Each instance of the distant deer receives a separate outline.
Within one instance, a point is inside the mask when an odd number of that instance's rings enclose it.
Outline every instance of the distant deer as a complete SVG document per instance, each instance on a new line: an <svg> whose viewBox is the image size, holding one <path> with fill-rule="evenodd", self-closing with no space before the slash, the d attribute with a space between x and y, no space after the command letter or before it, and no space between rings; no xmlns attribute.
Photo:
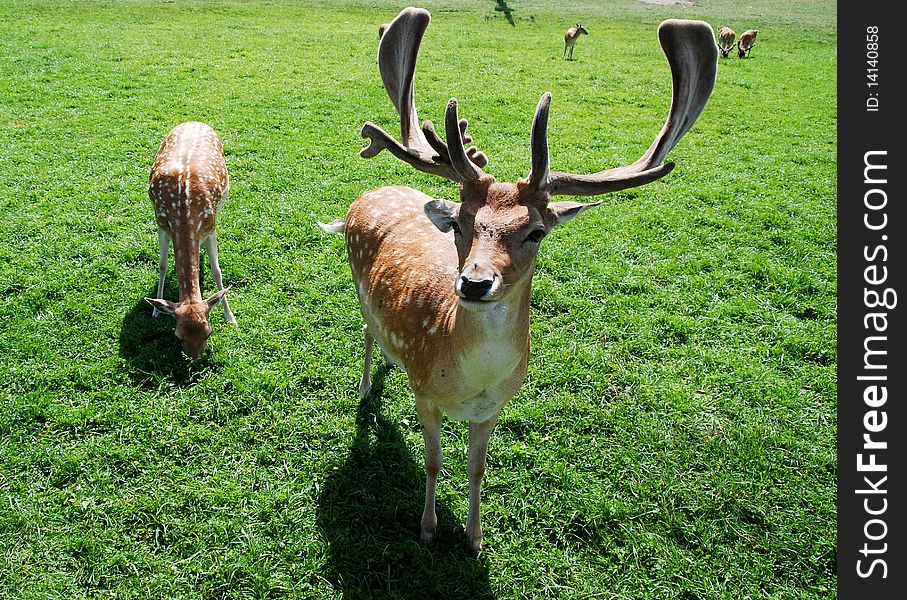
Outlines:
<svg viewBox="0 0 907 600"><path fill-rule="evenodd" d="M736 36L735 32L728 27L722 27L719 31L720 50L723 58L726 58L733 47Z"/></svg>
<svg viewBox="0 0 907 600"><path fill-rule="evenodd" d="M564 57L568 58L568 60L572 60L574 47L578 37L584 34L589 35L585 28L581 24L577 23L574 27L569 28L564 35L565 46L564 51ZM566 55L569 48L569 57Z"/></svg>
<svg viewBox="0 0 907 600"><path fill-rule="evenodd" d="M378 34L379 40L382 38L386 30L389 25L388 23L384 23L378 26Z"/></svg>
<svg viewBox="0 0 907 600"><path fill-rule="evenodd" d="M503 405L517 392L526 375L529 356L529 316L531 284L540 242L556 226L601 203L550 202L555 195L592 196L643 185L665 176L675 165L662 160L698 118L714 86L718 54L712 29L701 21L663 21L657 32L673 74L673 98L666 124L642 157L633 164L585 175L549 171L547 132L550 92L541 96L531 130L531 174L515 183L501 183L482 171L488 159L474 147L467 149L466 120L459 119L455 98L447 104L444 127L446 144L428 120L419 129L413 89L414 70L421 40L431 18L425 9L406 8L394 19L379 45L378 64L383 83L400 117L401 142L370 121L361 130L371 143L359 153L368 159L385 149L414 168L455 182L460 188L460 203L430 197L409 187L389 186L367 191L351 204L345 219L321 226L328 231L345 234L347 251L364 321L365 360L358 392L363 399L369 393L372 346L375 341L390 362L404 367L413 392L425 443L426 495L421 524L421 540L430 544L436 533L435 489L442 458L440 439L442 414L469 421L469 510L466 528L472 550L481 549L480 494L489 440Z"/></svg>
<svg viewBox="0 0 907 600"><path fill-rule="evenodd" d="M215 229L216 213L228 194L229 180L221 140L210 126L198 122L186 122L173 128L159 147L150 175L149 192L156 214L160 252L157 298L144 298L154 309L152 314L155 318L161 313L173 315L176 321L175 335L181 342L183 350L190 358L197 358L203 353L212 330L208 322L208 314L211 308L222 301L227 321L234 324L236 320L228 304L218 261L218 250ZM200 244L206 240L212 274L219 291L206 299L201 296L199 260ZM179 303L174 303L163 299L166 273L168 269L168 244L173 242L175 269L179 284Z"/></svg>
<svg viewBox="0 0 907 600"><path fill-rule="evenodd" d="M752 29L744 32L740 37L738 41L738 57L741 58L748 56L755 43L756 37L758 30L752 30Z"/></svg>

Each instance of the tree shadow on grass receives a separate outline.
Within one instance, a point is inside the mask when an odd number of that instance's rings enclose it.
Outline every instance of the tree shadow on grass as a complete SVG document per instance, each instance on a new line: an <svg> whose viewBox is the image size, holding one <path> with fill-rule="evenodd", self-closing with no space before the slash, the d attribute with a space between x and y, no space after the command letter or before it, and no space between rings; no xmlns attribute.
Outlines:
<svg viewBox="0 0 907 600"><path fill-rule="evenodd" d="M167 315L162 315L157 318L152 318L152 307L142 298L138 299L129 311L124 316L120 332L120 355L128 363L129 375L134 384L147 388L155 388L161 379L180 385L193 383L200 373L216 365L210 359L210 353L206 352L199 360L191 361L182 353L181 344L174 334L174 317ZM168 283L165 293L166 298L178 298L178 290L175 283ZM156 286L145 295L153 298L156 293Z"/></svg>
<svg viewBox="0 0 907 600"><path fill-rule="evenodd" d="M373 372L373 386L370 395L359 403L357 415L357 432L346 461L329 473L320 496L317 521L330 547L326 577L345 598L494 598L488 583L488 570L483 558L471 556L464 529L450 509L437 502L438 530L435 544L428 549L419 541L420 523L424 497L424 469L420 461L411 456L398 424L387 421L380 412L384 378L388 369L383 365Z"/></svg>

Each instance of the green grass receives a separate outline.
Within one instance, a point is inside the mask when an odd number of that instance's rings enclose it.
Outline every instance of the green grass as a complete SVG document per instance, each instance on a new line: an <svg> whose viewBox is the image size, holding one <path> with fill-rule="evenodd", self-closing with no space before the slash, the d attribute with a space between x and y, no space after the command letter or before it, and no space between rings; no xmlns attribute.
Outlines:
<svg viewBox="0 0 907 600"><path fill-rule="evenodd" d="M390 2L52 2L0 0L0 464L0 596L22 598L272 598L285 597L830 598L835 596L835 288L836 18L834 2L698 2L696 7L658 6L632 1L571 3L570 9L541 2L426 2L433 14L415 79L420 117L440 122L447 99L455 95L494 176L509 181L529 172L529 126L540 93L551 90L551 168L584 173L634 161L661 127L670 98L670 74L654 36L658 21L673 16L705 18L711 25L761 30L750 60L721 60L714 96L694 128L671 154L678 167L659 183L617 194L544 240L533 291L531 370L519 394L506 406L491 442L484 494L485 551L473 560L466 547L466 426L445 420L445 465L439 485L440 542L428 550L417 541L423 490L421 438L411 394L400 369L376 369L376 395L360 404L355 391L362 358L360 317L341 239L321 233L314 222L340 216L361 191L384 184L407 184L438 196L455 197L454 185L417 172L388 156L361 160L359 128L368 119L394 131L394 111L381 86L375 63L377 28L403 6ZM156 233L146 185L153 154L169 128L191 118L211 123L224 140L233 189L219 221L220 259L239 327L230 327L216 310L208 355L196 364L181 359L169 319L152 320L143 299L157 282ZM570 63L561 60L563 30L579 20L588 28Z"/></svg>

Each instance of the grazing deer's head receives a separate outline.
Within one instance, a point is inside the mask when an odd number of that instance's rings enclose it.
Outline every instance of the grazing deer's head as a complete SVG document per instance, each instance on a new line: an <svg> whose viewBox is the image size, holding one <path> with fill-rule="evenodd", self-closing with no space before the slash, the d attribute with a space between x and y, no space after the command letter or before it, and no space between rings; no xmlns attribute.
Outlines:
<svg viewBox="0 0 907 600"><path fill-rule="evenodd" d="M215 293L205 300L201 301L192 301L188 299L178 303L159 298L144 298L148 303L162 313L168 314L175 317L175 335L181 343L182 348L186 355L193 359L199 357L203 354L212 331L208 318L210 310L224 299L225 295L229 288L225 288Z"/></svg>

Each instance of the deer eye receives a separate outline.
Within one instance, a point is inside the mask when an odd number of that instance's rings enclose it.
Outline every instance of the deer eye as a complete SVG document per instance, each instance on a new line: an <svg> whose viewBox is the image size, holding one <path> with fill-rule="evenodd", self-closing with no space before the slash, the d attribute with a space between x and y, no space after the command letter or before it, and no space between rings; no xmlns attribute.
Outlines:
<svg viewBox="0 0 907 600"><path fill-rule="evenodd" d="M545 229L539 228L535 229L528 234L523 243L539 243L546 234Z"/></svg>

